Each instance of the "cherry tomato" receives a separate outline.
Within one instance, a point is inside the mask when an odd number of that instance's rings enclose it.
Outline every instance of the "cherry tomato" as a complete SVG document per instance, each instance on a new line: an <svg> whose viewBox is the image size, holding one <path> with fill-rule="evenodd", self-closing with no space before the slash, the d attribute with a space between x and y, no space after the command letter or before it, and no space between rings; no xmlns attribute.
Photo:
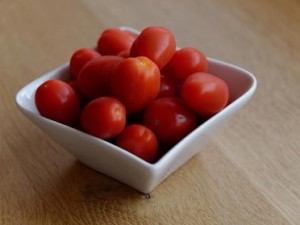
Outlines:
<svg viewBox="0 0 300 225"><path fill-rule="evenodd" d="M132 45L136 37L132 34L128 32L115 28L110 28L112 29L106 29L101 35L98 40L97 49L97 51L101 53L103 55L119 55L121 52L123 56L124 55L128 56Z"/></svg>
<svg viewBox="0 0 300 225"><path fill-rule="evenodd" d="M207 58L206 57L203 53L198 50L194 48L182 48L175 53L170 61L163 70L162 72L172 79L177 83L182 84L187 77L192 74L196 72L207 72L208 66Z"/></svg>
<svg viewBox="0 0 300 225"><path fill-rule="evenodd" d="M136 39L133 44L130 53L130 55L134 57L137 56L146 56L158 65L159 69L162 69L169 61L172 57L176 50L176 44L175 39L171 31L163 27L148 27L141 32Z"/></svg>
<svg viewBox="0 0 300 225"><path fill-rule="evenodd" d="M118 54L116 55L121 57L123 58L126 58L130 57L130 53L127 51L123 51Z"/></svg>
<svg viewBox="0 0 300 225"><path fill-rule="evenodd" d="M144 125L153 131L157 137L160 143L164 145L169 147L174 145L196 128L197 124L196 116L194 112L192 111L177 98L166 97L158 99L147 108L144 115Z"/></svg>
<svg viewBox="0 0 300 225"><path fill-rule="evenodd" d="M157 98L166 97L175 97L176 93L176 89L175 85L171 79L162 75L161 78L161 82L159 94L158 94Z"/></svg>
<svg viewBox="0 0 300 225"><path fill-rule="evenodd" d="M229 90L227 84L221 79L217 77L207 73L194 73L186 79L182 87L181 96L185 103L194 110L202 116L208 117L215 114L221 110L225 107L228 101L229 95Z"/></svg>
<svg viewBox="0 0 300 225"><path fill-rule="evenodd" d="M121 102L114 98L110 97L99 97L89 102L83 110L80 119L80 123L84 131L99 138L104 139L109 139L114 137L121 133L125 126L126 122L126 112L125 108Z"/></svg>
<svg viewBox="0 0 300 225"><path fill-rule="evenodd" d="M83 94L79 88L77 81L73 80L71 80L67 82L75 92L78 98L79 102L81 106L85 104L88 100Z"/></svg>
<svg viewBox="0 0 300 225"><path fill-rule="evenodd" d="M121 101L125 106L128 113L134 113L144 108L151 103L155 99L158 94L160 86L160 72L156 64L149 59L145 57L137 57L135 58L128 58L123 60L117 67L114 71L111 76L110 83L110 91L111 95L115 97Z"/></svg>
<svg viewBox="0 0 300 225"><path fill-rule="evenodd" d="M124 59L118 56L101 56L101 57L94 59L85 65L82 69L78 77L78 85L80 89L85 96L89 98L94 98L108 95L109 89L109 80L112 72L116 67L116 66Z"/></svg>
<svg viewBox="0 0 300 225"><path fill-rule="evenodd" d="M85 64L95 58L99 57L101 55L96 51L91 49L85 48L84 48L76 51L72 56L70 62L70 71L71 75L74 80L77 80L77 78L81 69L82 69Z"/></svg>
<svg viewBox="0 0 300 225"><path fill-rule="evenodd" d="M143 159L148 162L153 162L158 154L158 144L157 139L155 135L151 130L146 127L142 125L135 124L127 127L122 132L117 139L116 144L118 146L122 148Z"/></svg>
<svg viewBox="0 0 300 225"><path fill-rule="evenodd" d="M48 80L40 85L37 89L35 95L35 103L38 110L42 116L67 125L71 125L75 123L78 117L79 113L79 103L78 98L76 94L72 88L66 83L62 81L58 80Z"/></svg>

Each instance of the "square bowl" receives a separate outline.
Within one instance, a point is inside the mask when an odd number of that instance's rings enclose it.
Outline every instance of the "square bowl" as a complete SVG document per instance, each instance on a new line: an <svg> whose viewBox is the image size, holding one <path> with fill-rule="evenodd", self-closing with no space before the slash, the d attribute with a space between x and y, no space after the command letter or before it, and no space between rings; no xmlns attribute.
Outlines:
<svg viewBox="0 0 300 225"><path fill-rule="evenodd" d="M230 95L229 104L221 111L200 125L192 132L172 148L156 162L152 164L147 162L124 150L108 142L92 136L76 129L48 119L40 115L37 110L34 99L35 91L40 84L49 79L59 79L66 80L69 76L69 64L67 63L51 71L28 84L19 91L16 96L16 103L21 112L48 135L72 154L80 161L99 172L114 178L144 193L149 193L161 183L166 178L188 161L192 157L200 151L203 146L225 122L229 120L233 114L246 104L255 92L257 82L254 75L244 69L234 65L214 59L208 57L209 67L208 72L222 78L229 85ZM121 27L122 30L126 30L136 34L139 34L136 30L126 27Z"/></svg>

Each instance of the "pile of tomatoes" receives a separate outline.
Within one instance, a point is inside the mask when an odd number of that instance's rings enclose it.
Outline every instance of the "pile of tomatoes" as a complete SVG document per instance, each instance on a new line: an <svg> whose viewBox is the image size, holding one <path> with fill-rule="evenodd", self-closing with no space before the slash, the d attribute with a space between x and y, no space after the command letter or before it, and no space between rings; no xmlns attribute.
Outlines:
<svg viewBox="0 0 300 225"><path fill-rule="evenodd" d="M76 128L94 136L111 142L148 162L154 162L168 149L172 147L192 131L203 121L222 110L227 104L229 96L229 91L225 82L212 74L207 73L208 65L206 56L200 51L194 48L182 48L176 51L176 44L174 36L168 28L151 26L146 28L138 35L117 28L107 29L102 32L98 40L96 49L83 48L78 50L72 55L69 66L70 80L66 81L58 80L49 80L40 85L36 90L35 101L38 110L42 116Z"/></svg>

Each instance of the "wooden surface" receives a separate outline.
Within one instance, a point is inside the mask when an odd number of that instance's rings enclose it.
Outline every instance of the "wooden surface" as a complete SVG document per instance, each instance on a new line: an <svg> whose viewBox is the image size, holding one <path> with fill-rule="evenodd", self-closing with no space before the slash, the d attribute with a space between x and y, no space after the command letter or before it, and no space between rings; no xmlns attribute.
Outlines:
<svg viewBox="0 0 300 225"><path fill-rule="evenodd" d="M160 1L74 0L57 1L43 0L0 0L0 7L0 209L0 224L155 224L300 224L300 39L300 4L298 0L274 1L264 0L244 1L232 0L222 1L186 0ZM161 25L169 27L176 35L179 46L196 46L210 56L242 66L254 73L258 80L258 89L253 99L202 151L182 168L162 183L151 195L151 199L145 199L143 195L112 179L96 172L79 163L68 153L27 120L16 108L14 98L18 90L29 81L67 61L73 51L79 48L93 46L101 30L122 25L127 25L140 29L149 25Z"/></svg>

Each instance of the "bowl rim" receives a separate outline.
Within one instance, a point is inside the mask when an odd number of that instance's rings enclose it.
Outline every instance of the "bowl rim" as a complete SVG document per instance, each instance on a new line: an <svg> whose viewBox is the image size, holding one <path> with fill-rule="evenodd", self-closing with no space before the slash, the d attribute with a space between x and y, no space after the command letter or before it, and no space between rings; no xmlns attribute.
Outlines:
<svg viewBox="0 0 300 225"><path fill-rule="evenodd" d="M143 169L146 173L148 177L148 183L140 185L130 183L122 178L121 181L141 191L146 190L152 190L163 180L180 167L175 165L176 169L172 164L175 158L180 152L183 146L192 141L202 132L206 132L210 126L216 124L223 118L225 118L248 101L254 93L257 87L257 81L254 74L239 66L216 59L208 57L208 63L218 66L237 72L236 76L243 76L247 81L247 87L238 95L221 111L197 126L194 130L163 154L158 160L153 163L150 163L108 141L90 135L80 130L60 123L41 116L37 111L34 102L34 94L38 85L47 80L57 78L62 79L66 78L69 64L68 62L51 70L44 74L37 77L23 86L17 93L15 97L15 101L18 108L22 112L31 120L36 123L34 120L54 126L64 130L64 132L73 132L74 134L86 139L86 141L92 140L92 144L99 143L107 149L112 148L119 156L117 157L126 157L125 160L136 164L135 166ZM136 34L140 32L130 27L123 26L119 28ZM185 159L177 164L183 165L186 161ZM189 152L187 156L195 154ZM31 106L35 107L30 109Z"/></svg>

